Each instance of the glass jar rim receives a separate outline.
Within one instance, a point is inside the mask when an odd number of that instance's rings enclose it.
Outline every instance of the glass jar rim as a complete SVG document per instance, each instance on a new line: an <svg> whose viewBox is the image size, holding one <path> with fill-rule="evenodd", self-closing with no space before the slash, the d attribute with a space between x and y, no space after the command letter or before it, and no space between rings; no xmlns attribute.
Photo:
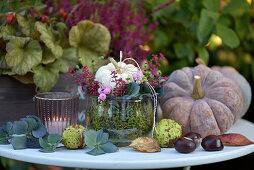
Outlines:
<svg viewBox="0 0 254 170"><path fill-rule="evenodd" d="M37 94L34 96L36 99L43 100L71 100L79 97L79 95L71 92L44 92L46 93L41 93ZM59 96L62 95L63 95L63 97ZM53 98L54 97L56 98Z"/></svg>

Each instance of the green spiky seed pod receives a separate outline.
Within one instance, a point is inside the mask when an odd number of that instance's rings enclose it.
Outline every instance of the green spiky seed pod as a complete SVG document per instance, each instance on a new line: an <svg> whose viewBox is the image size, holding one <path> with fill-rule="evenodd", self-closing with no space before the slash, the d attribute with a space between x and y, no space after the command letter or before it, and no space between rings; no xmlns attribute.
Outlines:
<svg viewBox="0 0 254 170"><path fill-rule="evenodd" d="M80 149L85 147L84 137L83 132L86 130L84 126L75 124L75 125L68 126L64 131L62 136L63 138L63 142L64 146L68 149Z"/></svg>
<svg viewBox="0 0 254 170"><path fill-rule="evenodd" d="M154 137L158 142L160 146L165 148L166 147L174 147L174 144L176 140L182 136L182 130L181 125L180 125L176 122L174 120L168 119L162 119L157 125L156 123L156 128L158 132L158 135L156 131L154 131Z"/></svg>

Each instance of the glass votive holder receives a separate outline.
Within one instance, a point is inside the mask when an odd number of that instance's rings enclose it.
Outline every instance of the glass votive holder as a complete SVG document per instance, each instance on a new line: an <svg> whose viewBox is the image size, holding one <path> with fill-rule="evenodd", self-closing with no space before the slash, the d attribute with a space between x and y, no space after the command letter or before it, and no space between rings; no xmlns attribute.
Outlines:
<svg viewBox="0 0 254 170"><path fill-rule="evenodd" d="M57 134L62 135L62 133L66 127L73 124L77 124L78 117L79 99L78 95L77 95L73 93L63 92L49 92L47 93L42 93L35 95L35 103L36 111L37 115L45 126L46 127L49 134Z"/></svg>

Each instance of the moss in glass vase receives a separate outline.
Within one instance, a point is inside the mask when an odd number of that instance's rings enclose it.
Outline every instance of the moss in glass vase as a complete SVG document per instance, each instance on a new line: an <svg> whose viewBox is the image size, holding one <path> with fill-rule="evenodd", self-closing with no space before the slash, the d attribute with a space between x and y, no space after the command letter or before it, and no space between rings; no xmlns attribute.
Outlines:
<svg viewBox="0 0 254 170"><path fill-rule="evenodd" d="M151 100L148 96L142 99L135 99L125 100L122 98L108 99L101 103L98 103L97 98L92 98L92 102L88 111L87 116L89 120L87 124L88 128L98 130L102 128L104 129L104 131L109 133L109 140L116 145L121 146L127 145L133 140L138 137L143 136L147 136L152 129L153 121L153 108Z"/></svg>

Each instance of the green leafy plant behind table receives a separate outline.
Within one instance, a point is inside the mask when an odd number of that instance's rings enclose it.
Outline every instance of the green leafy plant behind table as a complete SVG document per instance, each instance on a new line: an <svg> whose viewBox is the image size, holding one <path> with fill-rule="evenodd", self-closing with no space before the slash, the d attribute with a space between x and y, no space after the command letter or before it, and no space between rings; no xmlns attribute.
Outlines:
<svg viewBox="0 0 254 170"><path fill-rule="evenodd" d="M4 24L0 27L0 75L9 75L26 84L33 83L38 87L41 92L49 91L57 82L59 77L59 73L67 73L70 66L73 67L80 63L78 57L82 58L82 64L87 63L87 61L91 61L108 52L110 41L110 34L106 27L99 24L95 24L90 21L82 21L72 28L68 38L66 35L66 25L55 17L51 18L44 16L45 21L29 14L24 15L17 13L12 13L12 20L6 20Z"/></svg>

